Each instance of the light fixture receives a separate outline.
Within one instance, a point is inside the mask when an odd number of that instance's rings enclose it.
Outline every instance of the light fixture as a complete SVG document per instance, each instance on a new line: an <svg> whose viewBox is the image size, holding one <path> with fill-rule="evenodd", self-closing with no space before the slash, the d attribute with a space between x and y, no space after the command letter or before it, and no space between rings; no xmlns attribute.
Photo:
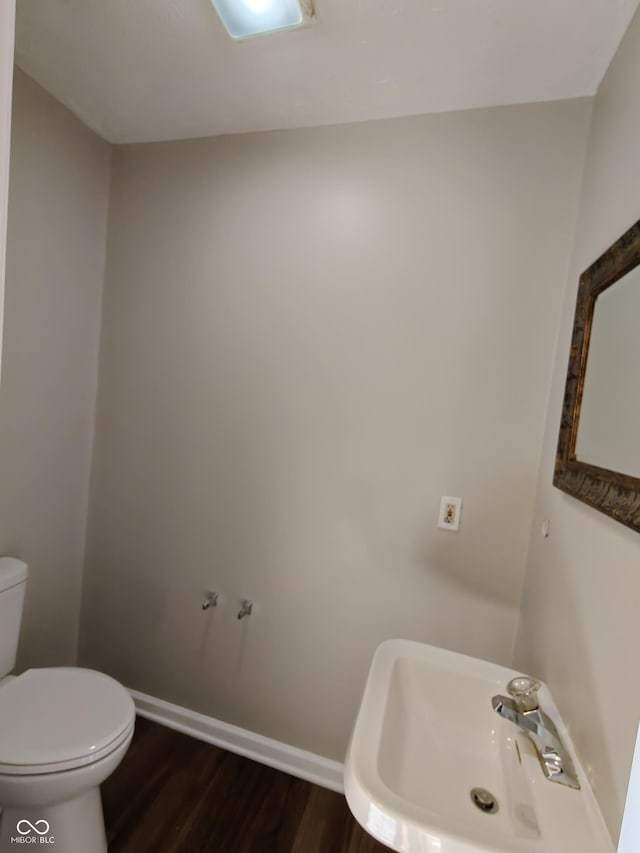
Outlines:
<svg viewBox="0 0 640 853"><path fill-rule="evenodd" d="M283 29L296 28L303 24L305 17L309 17L311 11L310 0L211 0L214 6L230 36L235 39L239 39L254 35Z"/></svg>

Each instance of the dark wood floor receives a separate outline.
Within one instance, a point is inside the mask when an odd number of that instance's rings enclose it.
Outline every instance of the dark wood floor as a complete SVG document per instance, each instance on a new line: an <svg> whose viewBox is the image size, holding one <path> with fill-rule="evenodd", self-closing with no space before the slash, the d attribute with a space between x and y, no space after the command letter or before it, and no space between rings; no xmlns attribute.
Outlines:
<svg viewBox="0 0 640 853"><path fill-rule="evenodd" d="M203 850L209 853L389 853L389 849L366 834L352 817L344 798L340 795L138 717L133 743L122 763L101 788L110 853L196 853Z"/></svg>

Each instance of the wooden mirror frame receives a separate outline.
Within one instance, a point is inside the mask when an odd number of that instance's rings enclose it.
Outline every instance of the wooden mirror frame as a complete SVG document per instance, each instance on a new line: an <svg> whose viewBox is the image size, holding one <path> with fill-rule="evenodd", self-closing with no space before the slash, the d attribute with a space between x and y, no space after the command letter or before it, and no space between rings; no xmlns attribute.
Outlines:
<svg viewBox="0 0 640 853"><path fill-rule="evenodd" d="M556 487L633 529L640 532L640 478L576 460L576 444L595 302L598 295L640 264L640 219L595 261L580 277L561 421L553 482Z"/></svg>

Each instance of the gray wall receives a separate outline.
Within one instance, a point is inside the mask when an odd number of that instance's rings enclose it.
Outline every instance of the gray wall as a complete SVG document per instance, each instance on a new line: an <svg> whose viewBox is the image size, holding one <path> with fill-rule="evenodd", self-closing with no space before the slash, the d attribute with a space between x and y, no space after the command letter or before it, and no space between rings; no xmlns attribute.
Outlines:
<svg viewBox="0 0 640 853"><path fill-rule="evenodd" d="M104 271L111 148L16 68L12 125L3 361L0 388L0 552L20 556L31 566L19 658L20 666L74 663L76 656L90 470L95 409L102 287Z"/></svg>
<svg viewBox="0 0 640 853"><path fill-rule="evenodd" d="M512 656L555 338L575 216L591 101L584 100L307 130L116 148L114 155L97 426L81 635L81 663L104 669L132 687L331 757L342 758L373 649L386 637L410 637L509 664ZM441 494L462 495L464 504L459 536L435 528ZM222 593L218 610L202 613L199 604L208 585ZM235 611L245 595L255 600L254 616L238 623Z"/></svg>
<svg viewBox="0 0 640 853"><path fill-rule="evenodd" d="M640 641L640 540L637 534L553 488L551 482L579 274L639 218L640 210L640 105L637 94L640 83L640 18L637 14L598 92L591 127L576 237L564 304L537 495L516 659L518 666L538 673L549 682L592 779L611 831L618 834L640 710L640 681L637 676L637 651ZM543 518L552 519L552 536L544 541L538 533Z"/></svg>
<svg viewBox="0 0 640 853"><path fill-rule="evenodd" d="M0 6L0 345L2 340L2 327L5 270L9 166L12 86L14 44L14 32L15 4L14 0L8 0Z"/></svg>

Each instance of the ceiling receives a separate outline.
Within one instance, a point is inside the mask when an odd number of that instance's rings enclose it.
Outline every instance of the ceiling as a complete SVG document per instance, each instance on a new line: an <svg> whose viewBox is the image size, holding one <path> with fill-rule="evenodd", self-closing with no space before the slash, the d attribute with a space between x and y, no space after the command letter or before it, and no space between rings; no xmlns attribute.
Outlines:
<svg viewBox="0 0 640 853"><path fill-rule="evenodd" d="M115 143L161 140L317 125L508 104L560 99L594 94L640 0L315 0L316 18L304 29L231 42L208 0L19 0L17 7L16 60L18 65L104 138Z"/></svg>

